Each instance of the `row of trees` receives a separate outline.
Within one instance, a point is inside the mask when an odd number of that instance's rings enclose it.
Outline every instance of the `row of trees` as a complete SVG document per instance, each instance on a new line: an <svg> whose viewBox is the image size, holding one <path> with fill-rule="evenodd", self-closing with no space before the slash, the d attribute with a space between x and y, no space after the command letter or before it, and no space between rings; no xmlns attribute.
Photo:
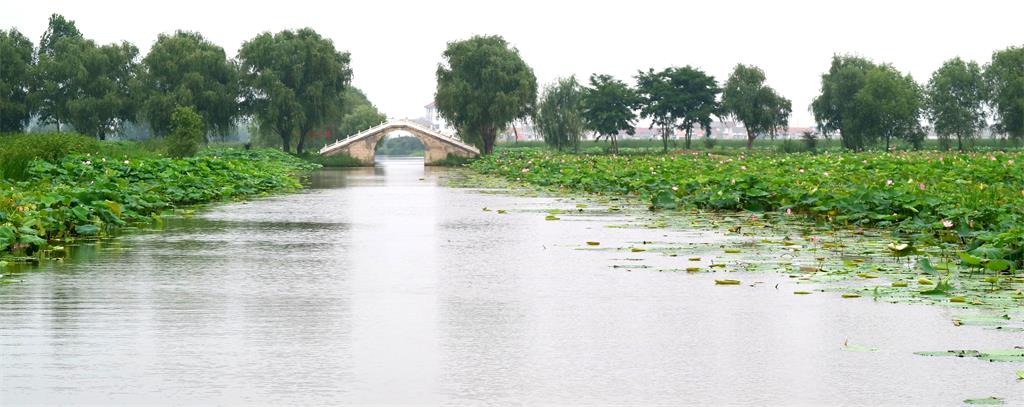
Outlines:
<svg viewBox="0 0 1024 407"><path fill-rule="evenodd" d="M829 72L822 75L822 92L812 103L812 110L822 132L839 132L844 147L858 151L883 142L887 150L894 139L901 139L919 147L927 131L922 127L922 118L927 118L945 147L955 139L960 150L987 125L989 116L994 120L993 130L1015 140L1024 139L1024 47L1011 47L993 53L991 62L983 67L973 61L965 61L958 57L947 61L933 73L926 85L920 85L909 75L902 74L891 65L881 64L857 56L834 56Z"/></svg>
<svg viewBox="0 0 1024 407"><path fill-rule="evenodd" d="M760 67L738 64L721 88L713 77L692 66L640 71L635 76L635 88L609 75L592 75L585 86L572 77L561 78L546 86L537 99L537 83L533 72L514 49L498 36L479 36L449 44L437 72L438 83L435 98L440 114L458 129L467 141L475 143L486 153L492 150L496 132L517 120L530 118L547 143L559 149L576 148L587 130L612 141L613 150L617 133L633 134L637 119L647 119L659 132L665 149L676 130L684 131L685 147L690 148L693 130L700 127L708 135L713 118L734 118L745 125L749 149L757 137L772 137L787 127L793 103L765 84L766 78ZM810 106L821 131L826 135L838 133L845 148L859 150L882 144L888 150L894 140L903 140L919 147L927 132L921 121L927 117L945 146L954 137L960 149L993 119L995 130L1015 140L1024 139L1024 47L1011 47L994 53L991 62L984 67L955 58L945 62L924 87L889 64L879 64L857 56L834 56L830 70L821 76L821 93Z"/></svg>
<svg viewBox="0 0 1024 407"><path fill-rule="evenodd" d="M34 119L43 124L53 124L59 132L69 125L79 132L103 139L118 132L127 122L146 122L157 136L166 136L171 131L172 113L179 107L188 107L201 117L204 130L210 135L224 135L243 117L254 117L262 130L276 134L286 152L294 145L298 154L303 152L308 135L314 132L348 134L378 123L384 118L359 90L351 86L350 54L335 49L333 42L308 28L260 34L243 44L236 59L229 58L221 47L207 40L199 33L182 31L160 35L147 55L140 60L138 48L129 43L99 45L83 36L73 22L55 13L37 47L16 29L0 31L0 132L21 132Z"/></svg>

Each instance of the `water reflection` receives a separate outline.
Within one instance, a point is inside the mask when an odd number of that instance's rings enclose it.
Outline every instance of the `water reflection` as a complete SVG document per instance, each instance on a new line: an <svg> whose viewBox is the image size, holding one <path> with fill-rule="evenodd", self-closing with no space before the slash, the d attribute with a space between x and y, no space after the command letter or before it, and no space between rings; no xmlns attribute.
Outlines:
<svg viewBox="0 0 1024 407"><path fill-rule="evenodd" d="M138 231L114 240L70 248L74 259L44 265L17 284L0 287L0 404L396 404L747 404L947 404L992 393L1023 404L1012 380L1012 368L970 361L917 357L912 351L965 348L1004 348L1019 344L1019 336L973 327L953 327L948 309L838 300L824 295L792 296L792 289L773 289L785 276L734 274L745 281L764 281L759 286L715 287L712 276L653 271L680 266L678 259L652 253L630 254L612 250L577 250L587 240L599 240L604 248L626 247L642 239L681 242L721 238L703 232L607 228L631 215L565 217L559 222L544 221L544 209L567 205L548 198L521 198L440 187L446 169L422 166L422 161L383 159L376 167L320 171L310 177L304 193L212 207L193 217L169 220L160 230ZM876 353L842 352L839 347L845 341L879 347ZM649 269L610 267L622 263L649 265ZM483 209L508 209L507 215Z"/></svg>

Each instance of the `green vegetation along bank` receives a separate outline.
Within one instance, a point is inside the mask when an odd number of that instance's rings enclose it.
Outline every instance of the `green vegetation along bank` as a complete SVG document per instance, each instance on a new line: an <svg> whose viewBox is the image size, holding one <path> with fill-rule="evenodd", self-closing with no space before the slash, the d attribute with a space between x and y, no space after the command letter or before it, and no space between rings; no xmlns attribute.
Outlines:
<svg viewBox="0 0 1024 407"><path fill-rule="evenodd" d="M86 143L75 149L18 165L13 155L5 158L4 165L18 169L19 179L0 178L0 255L8 260L32 261L32 255L41 250L61 250L58 242L89 236L103 236L121 225L150 222L169 211L183 206L276 192L291 191L301 187L296 175L319 167L287 154L273 150L206 149L194 157L178 159L164 158L152 153L143 153L116 145L95 146ZM47 137L34 136L41 143Z"/></svg>
<svg viewBox="0 0 1024 407"><path fill-rule="evenodd" d="M962 264L1001 273L1013 273L1021 268L1024 248L1024 153L947 154L930 152L761 155L722 156L704 153L689 153L676 155L599 156L559 154L535 150L505 151L476 160L471 166L475 170L537 185L558 187L570 190L612 195L633 195L649 201L653 208L670 209L695 208L720 211L780 212L785 215L806 215L823 222L852 228L877 227L893 230L896 234L893 250L905 254L926 246L953 245L959 248L958 256Z"/></svg>

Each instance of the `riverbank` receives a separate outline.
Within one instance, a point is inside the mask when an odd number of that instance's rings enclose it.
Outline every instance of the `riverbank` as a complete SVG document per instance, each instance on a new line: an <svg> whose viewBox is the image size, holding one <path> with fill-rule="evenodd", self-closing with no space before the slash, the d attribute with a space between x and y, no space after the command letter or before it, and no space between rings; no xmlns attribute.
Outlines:
<svg viewBox="0 0 1024 407"><path fill-rule="evenodd" d="M319 166L275 150L205 149L195 157L179 159L164 158L154 154L123 155L116 149L99 149L92 152L73 151L53 161L34 160L25 168L24 180L0 179L0 252L6 261L32 261L40 253L59 256L62 250L61 243L80 238L101 237L124 225L158 221L160 216L185 206L301 189L298 176Z"/></svg>
<svg viewBox="0 0 1024 407"><path fill-rule="evenodd" d="M747 270L780 271L802 282L824 284L825 290L839 292L848 298L865 297L903 302L926 302L1018 313L1024 310L1024 276L1020 275L1023 232L1019 207L1024 207L1024 182L1019 153L961 155L932 153L807 155L772 155L727 157L703 155L583 156L534 151L501 152L471 164L472 170L568 194L584 193L615 211L624 197L655 209L645 227L717 230L744 239L726 246L684 248L658 245L636 248L678 257L695 250L715 254L713 259L687 256L675 271L700 272ZM567 214L552 213L552 221Z"/></svg>

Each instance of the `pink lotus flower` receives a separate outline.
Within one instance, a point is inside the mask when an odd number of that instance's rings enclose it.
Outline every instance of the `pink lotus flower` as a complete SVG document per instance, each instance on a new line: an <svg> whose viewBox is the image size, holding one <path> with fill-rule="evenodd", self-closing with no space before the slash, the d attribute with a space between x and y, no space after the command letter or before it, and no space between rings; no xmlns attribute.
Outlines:
<svg viewBox="0 0 1024 407"><path fill-rule="evenodd" d="M786 213L786 215L792 215L792 210L791 208L787 208Z"/></svg>
<svg viewBox="0 0 1024 407"><path fill-rule="evenodd" d="M890 179L886 181L886 186L892 186L894 182L892 182L894 181Z"/></svg>
<svg viewBox="0 0 1024 407"><path fill-rule="evenodd" d="M945 228L949 228L953 227L954 223L951 220L945 219L943 221L942 219L942 224Z"/></svg>
<svg viewBox="0 0 1024 407"><path fill-rule="evenodd" d="M918 186L919 190L924 191L926 188L925 184L920 182Z"/></svg>

